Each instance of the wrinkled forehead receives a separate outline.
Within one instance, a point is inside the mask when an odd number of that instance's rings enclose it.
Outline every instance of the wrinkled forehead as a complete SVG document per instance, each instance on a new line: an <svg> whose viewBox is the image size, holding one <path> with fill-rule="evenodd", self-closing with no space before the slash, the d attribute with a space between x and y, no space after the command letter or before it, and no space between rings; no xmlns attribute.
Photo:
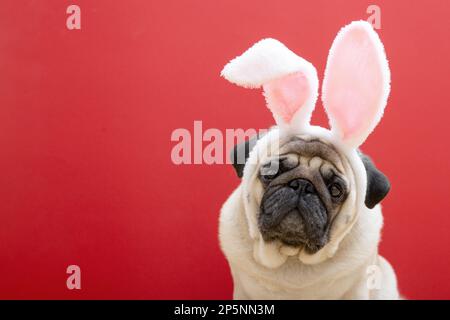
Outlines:
<svg viewBox="0 0 450 320"><path fill-rule="evenodd" d="M298 157L302 163L302 161L308 161L312 159L318 160L319 159L325 162L332 164L336 169L342 173L344 173L343 159L332 144L319 138L306 135L299 135L297 136L292 136L279 142L280 143L278 151L264 161L263 165L266 164L275 158L282 158L288 160L292 157Z"/></svg>

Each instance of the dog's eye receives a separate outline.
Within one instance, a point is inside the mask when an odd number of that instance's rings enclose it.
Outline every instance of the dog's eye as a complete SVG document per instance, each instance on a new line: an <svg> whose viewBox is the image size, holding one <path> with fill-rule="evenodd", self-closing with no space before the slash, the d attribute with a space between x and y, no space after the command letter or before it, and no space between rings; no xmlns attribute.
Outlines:
<svg viewBox="0 0 450 320"><path fill-rule="evenodd" d="M329 186L329 191L331 195L331 196L336 198L341 196L342 193L342 189L340 185L336 183L334 183Z"/></svg>
<svg viewBox="0 0 450 320"><path fill-rule="evenodd" d="M260 178L263 183L269 183L280 174L280 167L278 162L273 161L261 167Z"/></svg>
<svg viewBox="0 0 450 320"><path fill-rule="evenodd" d="M277 175L278 174L263 174L259 177L261 177L262 182L266 183L270 183Z"/></svg>

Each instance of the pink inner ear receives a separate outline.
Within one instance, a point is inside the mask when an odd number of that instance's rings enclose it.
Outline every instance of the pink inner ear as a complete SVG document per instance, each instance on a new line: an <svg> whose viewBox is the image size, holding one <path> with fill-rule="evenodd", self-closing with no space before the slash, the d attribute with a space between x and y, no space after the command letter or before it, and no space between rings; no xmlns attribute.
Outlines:
<svg viewBox="0 0 450 320"><path fill-rule="evenodd" d="M324 101L327 111L336 124L338 125L344 140L369 133L377 114L380 110L380 99L383 94L383 81L382 68L380 64L375 45L368 36L367 31L361 28L355 28L347 33L343 39L338 43L328 63L327 69L326 90L324 93Z"/></svg>
<svg viewBox="0 0 450 320"><path fill-rule="evenodd" d="M264 93L268 106L272 113L283 119L286 123L290 123L294 115L306 101L309 96L310 88L308 81L304 74L299 72L277 79L271 81L263 85Z"/></svg>

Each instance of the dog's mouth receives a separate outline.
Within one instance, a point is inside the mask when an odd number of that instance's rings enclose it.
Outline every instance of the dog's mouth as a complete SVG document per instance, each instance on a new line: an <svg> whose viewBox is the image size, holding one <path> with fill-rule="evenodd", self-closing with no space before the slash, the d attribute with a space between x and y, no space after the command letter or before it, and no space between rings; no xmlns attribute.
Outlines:
<svg viewBox="0 0 450 320"><path fill-rule="evenodd" d="M265 241L273 241L278 240L288 247L304 247L308 252L313 253L318 251L328 242L329 230L328 212L317 194L313 192L303 191L299 192L290 188L280 188L278 191L272 192L263 199L259 220L259 226L262 234ZM306 185L304 188L309 189Z"/></svg>
<svg viewBox="0 0 450 320"><path fill-rule="evenodd" d="M300 212L295 209L290 211L286 218L281 222L279 226L271 230L263 231L263 236L265 241L273 241L277 240L287 247L298 248L305 248L307 252L314 253L318 251L328 243L328 237L329 235L327 225L325 225L322 232L318 235L316 234L312 236L308 235L305 231L305 226L303 220L299 219Z"/></svg>

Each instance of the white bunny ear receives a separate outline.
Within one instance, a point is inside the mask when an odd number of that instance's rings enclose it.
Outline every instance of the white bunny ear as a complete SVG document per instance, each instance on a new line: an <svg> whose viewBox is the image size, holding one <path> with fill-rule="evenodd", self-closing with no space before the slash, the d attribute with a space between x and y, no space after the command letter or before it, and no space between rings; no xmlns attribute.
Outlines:
<svg viewBox="0 0 450 320"><path fill-rule="evenodd" d="M362 144L380 121L386 104L390 89L390 73L385 53L384 48L377 34L369 23L364 21L356 21L342 28L335 39L329 53L322 90L322 100L330 121L332 129L346 145L352 148L356 148Z"/></svg>
<svg viewBox="0 0 450 320"><path fill-rule="evenodd" d="M228 63L221 72L222 76L232 83L248 88L258 88L262 86L268 107L272 112L278 125L291 125L297 127L308 124L317 99L318 87L318 80L316 70L312 64L295 54L280 42L273 39L264 39L257 43L241 55Z"/></svg>

